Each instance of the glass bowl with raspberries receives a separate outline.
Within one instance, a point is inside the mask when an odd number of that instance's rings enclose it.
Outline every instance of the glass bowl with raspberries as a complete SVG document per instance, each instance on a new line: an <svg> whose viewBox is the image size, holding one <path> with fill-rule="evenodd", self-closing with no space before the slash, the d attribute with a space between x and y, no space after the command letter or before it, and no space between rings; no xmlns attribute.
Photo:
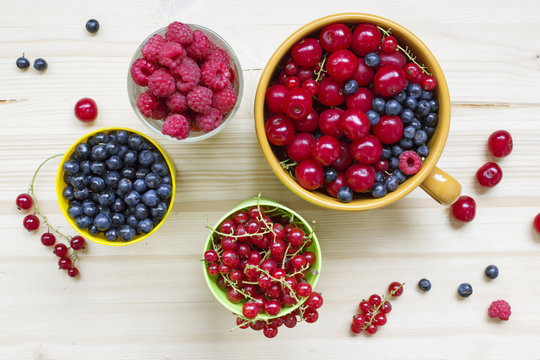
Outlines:
<svg viewBox="0 0 540 360"><path fill-rule="evenodd" d="M435 167L445 145L449 130L450 112L449 93L443 73L433 54L416 36L401 26L389 20L369 14L348 13L333 15L313 21L292 34L275 52L266 66L259 82L255 103L255 118L256 132L262 151L275 174L288 188L307 201L327 208L351 211L366 210L388 205L420 186L441 203L451 202L459 195L460 185L446 173Z"/></svg>
<svg viewBox="0 0 540 360"><path fill-rule="evenodd" d="M142 42L133 56L129 69L127 83L130 102L135 112L142 122L165 138L177 140L186 143L201 141L217 134L229 123L239 107L243 86L241 66L234 52L224 39L211 30L195 24L186 24L176 21L153 33Z"/></svg>

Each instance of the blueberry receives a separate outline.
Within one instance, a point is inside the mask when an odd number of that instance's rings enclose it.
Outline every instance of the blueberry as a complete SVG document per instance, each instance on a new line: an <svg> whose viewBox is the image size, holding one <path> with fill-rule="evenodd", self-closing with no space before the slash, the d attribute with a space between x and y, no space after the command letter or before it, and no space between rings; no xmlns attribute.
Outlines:
<svg viewBox="0 0 540 360"><path fill-rule="evenodd" d="M428 100L428 101L432 99L433 97L433 93L430 91L425 91L425 89L422 93L422 94L420 98L422 100Z"/></svg>
<svg viewBox="0 0 540 360"><path fill-rule="evenodd" d="M109 139L107 143L111 143L115 144L117 143L116 136L114 133L109 133L108 135L108 139Z"/></svg>
<svg viewBox="0 0 540 360"><path fill-rule="evenodd" d="M106 149L104 145L96 145L92 148L91 153L91 159L95 161L102 161L106 159L107 157L107 153Z"/></svg>
<svg viewBox="0 0 540 360"><path fill-rule="evenodd" d="M104 180L106 184L109 188L115 188L119 185L118 184L122 177L120 173L116 171L110 171L104 176Z"/></svg>
<svg viewBox="0 0 540 360"><path fill-rule="evenodd" d="M170 197L172 194L172 188L170 185L162 183L162 184L159 185L156 191L158 196L162 199L166 199ZM337 171L336 173L336 178L337 176ZM325 175L326 177L326 172Z"/></svg>
<svg viewBox="0 0 540 360"><path fill-rule="evenodd" d="M394 157L398 157L402 154L404 150L398 145L393 145L391 149L392 149L392 153Z"/></svg>
<svg viewBox="0 0 540 360"><path fill-rule="evenodd" d="M152 164L151 169L152 172L156 172L161 176L163 177L169 174L169 169L166 163L163 161L157 160L159 161L156 161Z"/></svg>
<svg viewBox="0 0 540 360"><path fill-rule="evenodd" d="M120 192L126 194L131 191L133 187L133 183L128 179L126 178L122 178L118 183L117 187Z"/></svg>
<svg viewBox="0 0 540 360"><path fill-rule="evenodd" d="M399 168L399 159L396 157L391 157L389 160L389 169L393 170Z"/></svg>
<svg viewBox="0 0 540 360"><path fill-rule="evenodd" d="M152 152L148 150L144 150L140 152L138 156L138 161L140 165L145 166L150 166L154 161L154 156Z"/></svg>
<svg viewBox="0 0 540 360"><path fill-rule="evenodd" d="M422 278L423 279L419 280L418 285L419 289L420 289L425 292L429 291L431 288L431 283L428 279Z"/></svg>
<svg viewBox="0 0 540 360"><path fill-rule="evenodd" d="M337 193L337 199L342 202L350 202L353 198L353 193L351 189L347 186L344 186L340 188Z"/></svg>
<svg viewBox="0 0 540 360"><path fill-rule="evenodd" d="M115 199L112 205L111 204L111 209L116 212L120 212L125 210L126 206L124 202L121 198L115 198Z"/></svg>
<svg viewBox="0 0 540 360"><path fill-rule="evenodd" d="M44 71L47 69L48 65L46 61L42 58L37 58L34 62L33 66L36 70L40 71Z"/></svg>
<svg viewBox="0 0 540 360"><path fill-rule="evenodd" d="M137 152L133 150L129 150L124 154L123 158L123 162L125 166L132 166L136 165L137 161Z"/></svg>
<svg viewBox="0 0 540 360"><path fill-rule="evenodd" d="M417 99L411 96L410 96L406 98L404 102L404 106L409 109L414 110L416 107L418 103Z"/></svg>
<svg viewBox="0 0 540 360"><path fill-rule="evenodd" d="M138 179L133 182L133 188L136 192L140 193L144 193L147 189L147 187L145 181L142 179Z"/></svg>
<svg viewBox="0 0 540 360"><path fill-rule="evenodd" d="M435 132L436 128L434 127L433 127L426 126L421 129L426 132L428 139L428 140L432 137Z"/></svg>
<svg viewBox="0 0 540 360"><path fill-rule="evenodd" d="M97 32L98 31L100 26L98 21L95 19L89 19L86 23L86 29L88 32L93 34Z"/></svg>
<svg viewBox="0 0 540 360"><path fill-rule="evenodd" d="M86 142L90 147L92 147L96 145L97 145L97 141L96 141L94 136L90 137L89 137Z"/></svg>
<svg viewBox="0 0 540 360"><path fill-rule="evenodd" d="M81 229L86 229L91 225L92 221L93 220L89 217L85 215L82 215L75 218L77 227Z"/></svg>
<svg viewBox="0 0 540 360"><path fill-rule="evenodd" d="M104 190L106 186L105 181L100 177L95 176L90 178L89 185L90 189L94 192L100 192Z"/></svg>
<svg viewBox="0 0 540 360"><path fill-rule="evenodd" d="M142 203L140 203L135 206L134 213L135 217L139 220L141 220L147 217L148 217L149 213L148 207Z"/></svg>
<svg viewBox="0 0 540 360"><path fill-rule="evenodd" d="M401 104L404 102L407 97L407 93L406 95L405 91L401 91L401 92L395 95L394 98L397 101Z"/></svg>
<svg viewBox="0 0 540 360"><path fill-rule="evenodd" d="M496 265L490 265L486 267L485 271L485 275L490 279L494 279L498 277L499 271Z"/></svg>
<svg viewBox="0 0 540 360"><path fill-rule="evenodd" d="M392 153L391 149L387 148L383 148L382 150L381 159L390 159L392 155Z"/></svg>
<svg viewBox="0 0 540 360"><path fill-rule="evenodd" d="M374 67L373 68L378 66L380 62L380 60L379 56L375 53L368 53L364 58L365 64L370 67Z"/></svg>
<svg viewBox="0 0 540 360"><path fill-rule="evenodd" d="M366 112L366 116L367 115L370 122L371 127L373 127L378 124L380 120L380 114L373 110L370 110Z"/></svg>
<svg viewBox="0 0 540 360"><path fill-rule="evenodd" d="M118 144L124 145L128 143L128 139L129 135L126 131L121 130L121 131L116 132L116 140Z"/></svg>
<svg viewBox="0 0 540 360"><path fill-rule="evenodd" d="M437 100L430 100L429 103L431 111L436 112L438 111L439 107L439 105Z"/></svg>
<svg viewBox="0 0 540 360"><path fill-rule="evenodd" d="M128 241L132 240L135 235L135 229L132 227L128 225L124 225L118 229L118 237L122 240L124 241Z"/></svg>
<svg viewBox="0 0 540 360"><path fill-rule="evenodd" d="M359 87L357 82L354 80L349 80L344 86L343 90L346 96L347 95L351 95L357 92Z"/></svg>
<svg viewBox="0 0 540 360"><path fill-rule="evenodd" d="M425 131L421 130L417 130L416 132L413 140L415 145L419 146L425 144L425 143L427 140L427 135Z"/></svg>
<svg viewBox="0 0 540 360"><path fill-rule="evenodd" d="M83 213L88 216L91 217L95 217L98 213L98 207L92 202L88 203L83 204Z"/></svg>
<svg viewBox="0 0 540 360"><path fill-rule="evenodd" d="M406 126L403 131L403 137L407 139L411 139L414 138L415 132L416 134L416 130L414 127L410 126Z"/></svg>
<svg viewBox="0 0 540 360"><path fill-rule="evenodd" d="M385 108L385 100L381 98L374 98L372 101L372 108L380 114L384 114Z"/></svg>
<svg viewBox="0 0 540 360"><path fill-rule="evenodd" d="M458 294L462 297L469 297L473 292L472 286L469 284L467 283L463 283L459 285L458 290Z"/></svg>
<svg viewBox="0 0 540 360"><path fill-rule="evenodd" d="M90 234L95 236L99 234L100 232L100 230L93 224L91 224L88 229L88 230Z"/></svg>
<svg viewBox="0 0 540 360"><path fill-rule="evenodd" d="M74 188L79 189L85 188L88 184L88 180L86 176L82 175L76 175L78 176L73 176L71 179L71 184Z"/></svg>
<svg viewBox="0 0 540 360"><path fill-rule="evenodd" d="M74 197L73 193L74 189L72 186L68 185L63 190L62 195L64 199L68 200L72 200Z"/></svg>
<svg viewBox="0 0 540 360"><path fill-rule="evenodd" d="M123 158L123 157L129 150L129 148L125 145L121 145L118 147L118 151L116 155L117 155Z"/></svg>
<svg viewBox="0 0 540 360"><path fill-rule="evenodd" d="M385 183L388 192L392 192L396 190L399 184L399 182L397 178L395 176L391 175L389 176L388 176L386 180L386 185Z"/></svg>
<svg viewBox="0 0 540 360"><path fill-rule="evenodd" d="M162 201L163 202L159 202L157 206L150 209L150 214L153 219L158 220L162 219L165 215L168 209L166 203Z"/></svg>
<svg viewBox="0 0 540 360"><path fill-rule="evenodd" d="M118 232L116 228L111 228L104 233L105 237L108 241L116 241L118 238Z"/></svg>
<svg viewBox="0 0 540 360"><path fill-rule="evenodd" d="M412 149L414 145L413 140L405 138L402 138L399 143L399 144L404 150L408 150Z"/></svg>
<svg viewBox="0 0 540 360"><path fill-rule="evenodd" d="M128 215L126 218L125 223L131 227L136 227L138 223L138 222L137 218L133 215Z"/></svg>
<svg viewBox="0 0 540 360"><path fill-rule="evenodd" d="M82 205L75 205L71 204L68 208L68 214L71 218L75 218L82 215L83 213L83 209Z"/></svg>
<svg viewBox="0 0 540 360"><path fill-rule="evenodd" d="M105 174L106 170L106 166L104 162L98 161L92 161L90 165L90 171L95 174L97 175L101 175Z"/></svg>
<svg viewBox="0 0 540 360"><path fill-rule="evenodd" d="M429 147L428 149L427 145L422 145L418 147L416 151L419 156L424 158L428 156L429 154Z"/></svg>
<svg viewBox="0 0 540 360"><path fill-rule="evenodd" d="M336 169L335 169L331 167L326 167L324 170L324 179L325 183L330 183L336 180L338 174ZM159 194L159 189L163 186L168 186L162 184L158 189L158 196ZM168 197L163 197L160 195L161 198L166 198ZM171 187L171 191L172 193L172 189Z"/></svg>
<svg viewBox="0 0 540 360"><path fill-rule="evenodd" d="M109 141L105 146L108 154L111 155L118 155L120 147L116 143Z"/></svg>
<svg viewBox="0 0 540 360"><path fill-rule="evenodd" d="M90 157L91 151L91 147L86 143L81 143L77 145L75 149L75 153L82 159L87 159Z"/></svg>
<svg viewBox="0 0 540 360"><path fill-rule="evenodd" d="M26 69L30 66L30 62L29 61L26 57L22 56L16 60L16 66L20 69Z"/></svg>
<svg viewBox="0 0 540 360"><path fill-rule="evenodd" d="M384 174L385 173L380 172L376 172L375 181L375 182L379 183L380 182L384 182L386 178Z"/></svg>
<svg viewBox="0 0 540 360"><path fill-rule="evenodd" d="M148 218L141 220L138 224L137 228L137 232L141 233L142 234L148 234L153 228L153 222L149 219Z"/></svg>
<svg viewBox="0 0 540 360"><path fill-rule="evenodd" d="M162 178L162 183L165 184L172 185L172 180L171 176L165 176L163 177Z"/></svg>
<svg viewBox="0 0 540 360"><path fill-rule="evenodd" d="M414 118L413 119L410 124L413 127L417 130L420 130L422 128L422 124L421 123L418 119Z"/></svg>
<svg viewBox="0 0 540 360"><path fill-rule="evenodd" d="M415 110L415 114L419 117L422 118L428 115L431 111L430 105L429 105L428 101L424 100L420 100L422 101L419 101L417 106Z"/></svg>
<svg viewBox="0 0 540 360"><path fill-rule="evenodd" d="M136 150L138 151L143 149L144 147L144 141L142 137L140 135L136 134L130 134L128 138L128 145L131 149Z"/></svg>
<svg viewBox="0 0 540 360"><path fill-rule="evenodd" d="M99 132L94 135L94 138L97 144L104 144L108 142L109 141L109 137L106 133L102 132Z"/></svg>
<svg viewBox="0 0 540 360"><path fill-rule="evenodd" d="M156 191L154 190L149 190L142 195L142 200L144 204L150 207L156 206L159 202L160 200Z"/></svg>
<svg viewBox="0 0 540 360"><path fill-rule="evenodd" d="M385 184L377 182L377 183L374 184L371 190L371 193L374 198L380 198L386 195L387 193L387 189L385 185Z"/></svg>
<svg viewBox="0 0 540 360"><path fill-rule="evenodd" d="M399 169L397 169L393 171L392 175L397 179L400 184L404 182L407 178L407 176Z"/></svg>
<svg viewBox="0 0 540 360"><path fill-rule="evenodd" d="M141 197L139 193L139 192L132 190L124 197L124 201L126 205L130 206L134 206L141 202Z"/></svg>
<svg viewBox="0 0 540 360"><path fill-rule="evenodd" d="M98 205L99 214L100 213L110 216L112 212L110 208L108 206Z"/></svg>
<svg viewBox="0 0 540 360"><path fill-rule="evenodd" d="M84 160L80 162L80 173L82 173L84 175L88 175L91 173L90 166L91 168L91 164L89 160Z"/></svg>
<svg viewBox="0 0 540 360"><path fill-rule="evenodd" d="M117 228L125 224L125 217L122 213L116 212L111 214L111 227L113 228Z"/></svg>
<svg viewBox="0 0 540 360"><path fill-rule="evenodd" d="M73 197L78 200L82 200L87 199L90 195L88 188L84 188L82 189L74 189L73 193Z"/></svg>
<svg viewBox="0 0 540 360"><path fill-rule="evenodd" d="M150 188L156 188L160 185L161 181L161 177L158 173L152 172L148 174L147 174L145 178L145 184Z"/></svg>
<svg viewBox="0 0 540 360"><path fill-rule="evenodd" d="M135 177L138 179L144 179L150 172L151 171L147 168L139 168L136 172Z"/></svg>
<svg viewBox="0 0 540 360"><path fill-rule="evenodd" d="M404 123L408 123L412 122L414 118L414 114L412 110L405 108L407 109L403 109L400 115L401 118Z"/></svg>
<svg viewBox="0 0 540 360"><path fill-rule="evenodd" d="M424 122L425 125L432 127L436 126L438 122L438 117L437 113L431 112L425 117Z"/></svg>
<svg viewBox="0 0 540 360"><path fill-rule="evenodd" d="M63 165L62 167L64 172L70 175L74 175L78 173L80 169L79 164L75 161L71 160L67 160Z"/></svg>
<svg viewBox="0 0 540 360"><path fill-rule="evenodd" d="M108 214L99 213L94 219L94 225L101 231L105 231L111 228L112 222L111 218Z"/></svg>
<svg viewBox="0 0 540 360"><path fill-rule="evenodd" d="M422 94L423 90L421 86L419 84L413 83L408 86L408 90L407 91L410 96L416 99L420 98Z"/></svg>
<svg viewBox="0 0 540 360"><path fill-rule="evenodd" d="M136 172L134 168L132 167L124 167L121 171L121 176L131 181L135 180L135 176Z"/></svg>
<svg viewBox="0 0 540 360"><path fill-rule="evenodd" d="M104 191L98 195L98 203L103 206L110 206L114 203L115 197L113 192L109 191Z"/></svg>
<svg viewBox="0 0 540 360"><path fill-rule="evenodd" d="M91 200L92 201L96 203L98 203L99 195L101 193L92 192L90 196Z"/></svg>

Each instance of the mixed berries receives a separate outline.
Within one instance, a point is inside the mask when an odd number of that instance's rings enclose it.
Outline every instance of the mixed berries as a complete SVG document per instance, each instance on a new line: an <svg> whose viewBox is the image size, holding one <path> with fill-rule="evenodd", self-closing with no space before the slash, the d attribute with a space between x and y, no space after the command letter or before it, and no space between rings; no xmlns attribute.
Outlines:
<svg viewBox="0 0 540 360"><path fill-rule="evenodd" d="M348 202L364 193L370 193L372 197L379 198L397 189L400 183L420 171L423 159L429 155L428 143L435 130L438 120L438 104L435 91L436 81L424 68L413 61L407 62L414 57L399 45L396 38L387 31L372 24L365 23L352 27L337 23L324 27L317 36L305 38L293 45L265 95L267 111L265 129L267 137L282 164L303 188L310 190L322 190L343 202ZM328 178L328 173L337 175Z"/></svg>
<svg viewBox="0 0 540 360"><path fill-rule="evenodd" d="M230 303L242 303L242 309L237 319L237 327L263 330L264 335L270 338L276 336L280 326L293 327L300 321L312 323L318 320L318 309L323 305L323 299L320 293L314 292L310 283L317 273L316 267L317 257L313 251L313 233L298 219L287 211L278 207L258 205L238 211L221 223L213 232L213 240L209 248L204 254L207 272L214 279L221 290L225 292ZM266 314L267 321L262 319L258 314Z"/></svg>
<svg viewBox="0 0 540 360"><path fill-rule="evenodd" d="M164 218L167 212L172 194L172 180L169 168L160 151L140 135L121 130L107 133L99 132L77 145L73 154L63 165L65 187L62 196L69 201L68 215L75 220L78 228L85 230L96 237L101 234L109 241L130 241L138 234L147 234Z"/></svg>
<svg viewBox="0 0 540 360"><path fill-rule="evenodd" d="M228 52L213 43L201 30L192 30L188 25L178 22L170 23L164 35L154 34L141 49L141 57L132 64L130 71L131 77L135 84L147 89L138 96L136 103L140 112L144 117L156 120L163 120L162 133L180 140L187 138L191 131L207 133L217 128L236 105L237 97L233 84L237 75L231 66L231 62Z"/></svg>

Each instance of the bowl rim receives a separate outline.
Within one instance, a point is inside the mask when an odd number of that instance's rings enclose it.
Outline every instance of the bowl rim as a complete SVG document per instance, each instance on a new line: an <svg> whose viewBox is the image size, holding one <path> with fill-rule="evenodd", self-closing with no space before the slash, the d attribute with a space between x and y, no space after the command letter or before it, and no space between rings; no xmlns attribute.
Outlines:
<svg viewBox="0 0 540 360"><path fill-rule="evenodd" d="M317 265L314 270L317 272L310 283L314 292L320 276L322 265L322 254L319 242L316 234L310 223L295 211L284 205L269 199L262 197L254 197L245 200L237 205L218 220L212 228L214 230L225 220L237 211L257 205L277 207L291 213L293 215L304 224L305 227L313 233L313 241L317 254ZM202 261L202 269L206 283L210 291L219 303L236 315L244 316L236 310L231 302L225 301L216 294L216 290L210 285L215 282L208 273L205 261ZM292 312L303 304L307 300L307 296L293 306L282 309L279 314L275 316L271 316L267 314L258 314L254 320L267 320L283 316ZM210 249L213 232L210 232L204 244L203 253Z"/></svg>
<svg viewBox="0 0 540 360"><path fill-rule="evenodd" d="M448 136L450 123L450 99L447 83L442 70L434 55L419 38L406 28L388 19L375 15L363 13L341 13L320 18L310 22L297 30L285 39L277 48L268 61L261 75L257 89L254 105L254 113L256 132L259 144L264 155L273 172L284 185L301 198L315 205L330 209L346 211L360 211L373 209L389 205L407 195L424 181L434 168L442 153ZM417 56L422 57L429 70L437 80L437 96L439 104L439 122L434 135L430 143L430 153L423 163L422 169L399 186L398 190L388 194L379 199L371 198L356 199L348 203L343 203L321 192L311 191L304 189L279 165L279 161L273 152L266 137L264 123L265 93L274 72L280 61L290 49L294 43L314 32L318 31L325 26L337 22L343 22L348 23L355 22L359 23L364 22L380 24L395 31L393 35L399 38L405 38L408 45L416 49Z"/></svg>
<svg viewBox="0 0 540 360"><path fill-rule="evenodd" d="M147 135L139 131L130 128L122 127L106 127L89 132L80 138L70 146L68 150L64 153L57 171L56 182L56 191L58 204L63 215L71 226L82 236L98 244L110 246L125 246L137 243L145 239L156 232L163 224L169 215L173 207L174 203L176 187L176 171L174 163L169 154L155 141ZM112 131L125 131L137 134L141 136L152 144L163 156L171 174L171 181L172 193L167 211L162 220L147 234L137 235L131 240L126 242L122 241L116 241L112 242L100 237L92 235L87 231L79 228L76 224L75 220L70 217L67 211L68 207L64 204L67 200L62 197L63 190L66 184L63 179L64 174L63 165L70 157L74 152L77 145L97 133L102 132L108 133Z"/></svg>
<svg viewBox="0 0 540 360"><path fill-rule="evenodd" d="M220 133L230 122L239 109L243 93L243 73L240 62L236 54L230 45L218 34L212 30L203 26L196 24L185 24L194 30L199 30L206 33L220 41L222 45L228 53L231 59L232 63L236 69L236 77L238 81L237 101L234 107L218 127L207 133L201 133L201 135L193 137L188 136L186 139L179 140L163 134L161 131L152 126L139 110L136 103L136 97L134 91L134 87L140 87L132 79L130 70L134 62L141 57L141 50L144 44L153 36L157 34L162 35L166 32L168 26L163 27L155 31L149 35L141 42L131 58L127 73L127 84L128 96L132 109L142 123L162 138L181 143L194 143L202 141Z"/></svg>

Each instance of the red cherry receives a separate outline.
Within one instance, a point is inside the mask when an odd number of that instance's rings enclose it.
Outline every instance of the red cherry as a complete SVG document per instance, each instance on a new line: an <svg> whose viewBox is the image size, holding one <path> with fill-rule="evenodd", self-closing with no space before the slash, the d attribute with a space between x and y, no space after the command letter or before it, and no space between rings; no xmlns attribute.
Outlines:
<svg viewBox="0 0 540 360"><path fill-rule="evenodd" d="M394 36L388 36L382 41L381 48L384 53L392 53L396 51L398 43L397 40Z"/></svg>
<svg viewBox="0 0 540 360"><path fill-rule="evenodd" d="M403 134L403 123L400 117L396 116L385 115L380 118L379 123L373 127L373 131L375 135L382 143L387 144L392 144L400 140Z"/></svg>
<svg viewBox="0 0 540 360"><path fill-rule="evenodd" d="M375 182L375 171L372 166L367 165L359 164L355 164L350 166L347 170L345 174L347 184L353 191L358 192L363 192L368 190L372 187Z"/></svg>
<svg viewBox="0 0 540 360"><path fill-rule="evenodd" d="M364 23L357 25L353 32L352 39L352 48L354 52L360 56L364 56L371 52L375 52L378 50L382 37L381 33L375 25L367 23Z"/></svg>
<svg viewBox="0 0 540 360"><path fill-rule="evenodd" d="M302 187L308 190L314 190L320 187L324 182L324 172L322 167L314 160L309 159L303 161L298 164L295 171L295 175L298 182Z"/></svg>
<svg viewBox="0 0 540 360"><path fill-rule="evenodd" d="M33 201L32 197L28 194L24 193L17 195L16 202L16 204L19 210L26 210L30 209L33 205Z"/></svg>
<svg viewBox="0 0 540 360"><path fill-rule="evenodd" d="M300 88L293 88L288 91L286 96L283 102L283 111L290 119L295 120L303 119L309 114L312 109L312 95L306 89Z"/></svg>
<svg viewBox="0 0 540 360"><path fill-rule="evenodd" d="M344 81L350 79L357 69L358 65L358 59L352 52L348 50L342 49L334 52L328 57L327 62L327 71L329 76L335 80L340 81Z"/></svg>
<svg viewBox="0 0 540 360"><path fill-rule="evenodd" d="M320 113L318 124L319 128L323 134L338 137L342 137L344 134L343 130L341 126L340 116L344 111L340 109L329 108Z"/></svg>
<svg viewBox="0 0 540 360"><path fill-rule="evenodd" d="M318 125L319 120L319 116L316 110L312 109L305 119L295 120L293 123L295 129L300 132L310 132L316 130Z"/></svg>
<svg viewBox="0 0 540 360"><path fill-rule="evenodd" d="M462 222L469 222L473 220L475 216L475 212L476 204L473 198L466 196L460 196L458 199L451 207L452 214L455 219Z"/></svg>
<svg viewBox="0 0 540 360"><path fill-rule="evenodd" d="M340 156L332 165L332 167L336 169L338 171L345 171L348 167L353 161L353 159L350 153L350 145L346 140L345 142L344 140L340 142L341 148Z"/></svg>
<svg viewBox="0 0 540 360"><path fill-rule="evenodd" d="M410 80L416 79L422 72L418 65L417 65L414 63L410 62L404 67L405 75L406 73L406 78Z"/></svg>
<svg viewBox="0 0 540 360"><path fill-rule="evenodd" d="M333 197L337 197L337 193L341 187L348 185L346 184L345 173L341 172L339 172L337 177L333 182L325 184L325 189L329 195Z"/></svg>
<svg viewBox="0 0 540 360"><path fill-rule="evenodd" d="M299 65L304 68L310 68L315 66L320 60L322 54L322 50L321 46L317 40L313 38L305 38L299 42L294 45L291 50L291 55L295 63Z"/></svg>
<svg viewBox="0 0 540 360"><path fill-rule="evenodd" d="M348 109L358 109L364 112L366 112L372 109L373 94L368 88L364 87L360 87L355 93L347 96L346 99L346 105Z"/></svg>
<svg viewBox="0 0 540 360"><path fill-rule="evenodd" d="M387 65L380 68L375 74L373 81L374 87L376 91L380 94L384 96L392 96L402 91L405 87L406 83L406 79L405 72L400 68L393 65Z"/></svg>
<svg viewBox="0 0 540 360"><path fill-rule="evenodd" d="M301 87L307 90L313 96L317 94L319 86L317 82L313 79L307 79L302 83Z"/></svg>
<svg viewBox="0 0 540 360"><path fill-rule="evenodd" d="M352 140L357 140L362 138L366 136L370 129L370 123L369 119L366 114L362 111L357 109L349 109L342 113L340 119L341 123L341 127L348 138Z"/></svg>
<svg viewBox="0 0 540 360"><path fill-rule="evenodd" d="M386 53L382 52L378 54L379 56L380 62L378 66L377 65L377 70L387 65L392 65L396 66L401 69L402 69L406 66L407 62L406 58L404 54L400 52L395 51L391 53Z"/></svg>
<svg viewBox="0 0 540 360"><path fill-rule="evenodd" d="M350 147L350 151L353 158L361 164L370 165L374 163L379 160L382 154L382 146L379 140L374 136L370 135L358 140L353 142Z"/></svg>
<svg viewBox="0 0 540 360"><path fill-rule="evenodd" d="M513 146L513 141L511 136L509 132L504 130L498 130L491 134L488 140L488 146L489 150L493 156L498 157L504 157L508 155L512 152Z"/></svg>
<svg viewBox="0 0 540 360"><path fill-rule="evenodd" d="M536 215L533 221L533 225L535 229L539 234L540 232L540 213Z"/></svg>
<svg viewBox="0 0 540 360"><path fill-rule="evenodd" d="M288 91L285 86L280 84L276 84L268 88L265 97L267 106L270 111L275 114L281 114L283 111L283 102Z"/></svg>
<svg viewBox="0 0 540 360"><path fill-rule="evenodd" d="M97 106L94 100L87 98L82 98L75 104L74 111L75 115L80 121L85 122L90 122L96 119L98 112Z"/></svg>
<svg viewBox="0 0 540 360"><path fill-rule="evenodd" d="M321 30L319 37L320 43L323 49L330 53L342 49L347 49L351 45L352 39L352 35L351 30L347 26L343 24L336 23L328 25Z"/></svg>
<svg viewBox="0 0 540 360"><path fill-rule="evenodd" d="M26 230L31 231L37 230L39 228L40 222L39 218L35 215L27 215L23 220L23 226Z"/></svg>
<svg viewBox="0 0 540 360"><path fill-rule="evenodd" d="M298 65L293 62L292 58L288 58L284 67L284 70L287 76L292 76L297 75L298 71Z"/></svg>
<svg viewBox="0 0 540 360"><path fill-rule="evenodd" d="M54 245L56 241L56 238L53 233L47 232L41 235L41 241L44 246L52 246Z"/></svg>
<svg viewBox="0 0 540 360"><path fill-rule="evenodd" d="M437 85L437 83L436 79L432 76L428 76L424 78L423 78L421 82L421 86L426 90L430 91L435 89Z"/></svg>
<svg viewBox="0 0 540 360"><path fill-rule="evenodd" d="M294 127L290 119L285 116L281 115L275 115L268 119L265 125L266 134L269 141L271 143L279 146L288 144L292 139L294 135Z"/></svg>
<svg viewBox="0 0 540 360"><path fill-rule="evenodd" d="M291 89L297 87L299 87L301 84L300 80L298 77L294 76L291 76L286 79L285 84L284 84L287 89Z"/></svg>
<svg viewBox="0 0 540 360"><path fill-rule="evenodd" d="M294 136L292 140L287 145L286 150L288 155L290 159L296 162L300 162L307 159L311 158L311 152L313 145L315 142L315 137L310 133L304 132L306 133L300 133Z"/></svg>
<svg viewBox="0 0 540 360"><path fill-rule="evenodd" d="M319 85L318 98L320 103L327 106L338 106L345 102L345 95L343 91L343 84L329 77L322 80Z"/></svg>
<svg viewBox="0 0 540 360"><path fill-rule="evenodd" d="M374 70L373 68L366 65L364 59L362 58L358 58L358 64L356 72L353 74L351 78L356 81L359 86L365 86L371 83L372 80L374 75Z"/></svg>
<svg viewBox="0 0 540 360"><path fill-rule="evenodd" d="M328 135L324 135L317 139L313 145L311 153L311 157L317 161L324 166L328 166L334 162L339 158L341 149L340 142L335 137Z"/></svg>
<svg viewBox="0 0 540 360"><path fill-rule="evenodd" d="M481 186L488 187L492 187L498 184L502 178L503 175L502 170L496 163L492 162L488 162L478 169L476 173L476 177L478 182Z"/></svg>
<svg viewBox="0 0 540 360"><path fill-rule="evenodd" d="M279 84L284 85L288 77L284 70L283 72L282 70L278 75L277 78Z"/></svg>

